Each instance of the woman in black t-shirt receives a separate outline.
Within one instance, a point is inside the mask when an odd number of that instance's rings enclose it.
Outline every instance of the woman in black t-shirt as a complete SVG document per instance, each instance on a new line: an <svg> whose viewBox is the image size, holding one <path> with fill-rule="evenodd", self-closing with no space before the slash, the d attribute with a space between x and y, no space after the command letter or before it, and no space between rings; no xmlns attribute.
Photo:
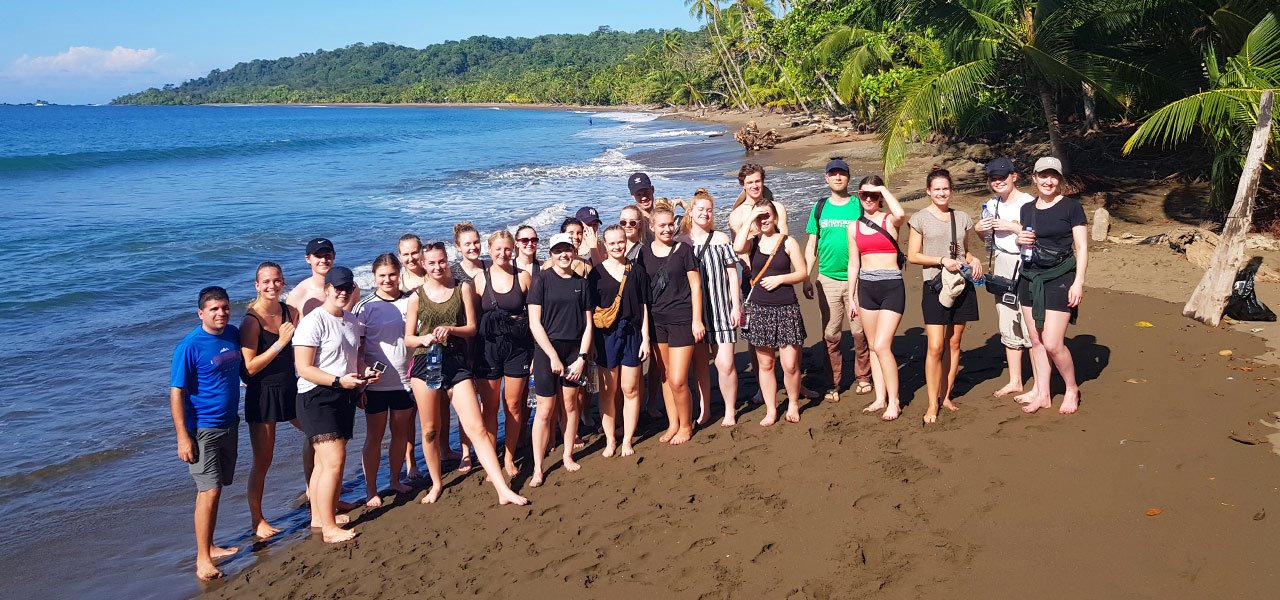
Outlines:
<svg viewBox="0 0 1280 600"><path fill-rule="evenodd" d="M579 416L579 399L592 341L590 292L586 278L574 272L575 247L567 233L553 235L550 244L550 267L535 274L527 299L531 332L536 343L532 368L537 406L533 430L534 456L534 472L529 482L530 487L539 487L543 482L542 463L548 451L557 396L562 397L565 411L563 464L566 471L576 471L581 467L572 457Z"/></svg>
<svg viewBox="0 0 1280 600"><path fill-rule="evenodd" d="M1072 356L1064 343L1067 326L1074 321L1081 300L1088 259L1087 219L1078 199L1064 197L1060 193L1062 181L1061 163L1053 157L1044 157L1037 161L1033 178L1038 196L1036 201L1025 204L1021 209L1020 224L1031 229L1018 233L1018 244L1032 249L1031 261L1025 261L1020 276L1018 290L1024 320L1029 326L1034 385L1032 390L1017 397L1027 414L1051 406L1050 380L1053 367L1057 367L1066 387L1059 413L1070 414L1078 410L1079 392Z"/></svg>
<svg viewBox="0 0 1280 600"><path fill-rule="evenodd" d="M661 380L669 427L659 440L665 443L683 444L691 438L693 430L691 396L687 381L695 344L701 342L705 333L702 317L702 294L691 294L692 289L701 289L701 277L692 250L688 245L675 242L676 227L674 214L668 203L654 209L651 226L656 238L641 249L640 262L650 282L652 337L659 348L653 370Z"/></svg>
<svg viewBox="0 0 1280 600"><path fill-rule="evenodd" d="M620 452L623 457L634 453L632 445L640 409L641 364L649 354L649 316L647 304L648 281L643 270L632 266L625 256L628 242L622 226L614 225L604 229L603 238L607 258L596 265L588 276L594 307L602 309L611 307L617 299L619 306L616 318L611 327L595 330L595 352L600 380L599 407L606 443L602 456L612 457L617 449L615 429L619 390L623 399L623 438Z"/></svg>

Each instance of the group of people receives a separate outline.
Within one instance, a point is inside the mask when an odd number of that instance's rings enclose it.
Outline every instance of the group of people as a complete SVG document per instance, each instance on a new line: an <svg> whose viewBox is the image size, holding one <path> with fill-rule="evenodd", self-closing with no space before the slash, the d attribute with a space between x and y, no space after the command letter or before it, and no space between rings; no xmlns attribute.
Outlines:
<svg viewBox="0 0 1280 600"><path fill-rule="evenodd" d="M606 457L632 455L640 414L662 399L667 425L659 441L679 446L712 418L710 368L716 369L726 428L736 425L739 390L734 348L740 335L749 348L765 410L760 426L800 421L802 347L807 338L797 292L818 297L831 384L823 398L840 400L844 323L854 332L854 393L875 395L865 410L895 420L901 413L897 364L891 345L905 308L904 263L923 266L922 309L928 343L925 424L937 421L940 406L956 411L952 394L965 326L978 318L978 283L993 291L1011 378L995 395L1015 395L1029 413L1050 406L1049 377L1056 366L1067 385L1060 412L1075 412L1079 399L1072 359L1062 342L1082 297L1087 258L1084 212L1078 200L1062 197L1062 165L1050 156L1035 162L1035 195L1019 192L1013 162L1002 158L985 165L994 197L979 221L949 206L952 182L949 172L935 167L924 180L929 206L909 217L879 176L867 176L853 187L847 162L833 158L824 171L830 193L810 210L804 245L789 234L785 209L766 186L763 166L747 163L737 174L742 190L729 213L726 232L715 226L715 199L704 189L675 202L657 198L649 176L637 172L627 179L633 202L621 210L617 223L605 226L595 208L583 207L549 238L544 259L540 234L529 225L493 233L485 240L470 222L454 226L455 262L443 242L426 243L409 233L371 263L375 287L364 299L350 268L335 265L335 246L324 237L311 240L304 251L312 273L287 295L283 268L270 261L257 266L256 295L238 328L229 324L230 301L224 288L206 287L198 296L199 324L174 350L170 401L179 451L196 482L197 575L204 579L222 575L213 561L236 551L212 544L219 494L235 473L240 380L253 453L247 493L254 535L265 539L279 532L263 516L262 496L280 422L304 432L303 463L312 520L325 542L338 543L356 536L343 512L355 506L339 501L342 474L358 408L365 411L366 435L362 454L367 506L381 506L378 478L383 440L389 427L390 490L409 494L404 477L419 478L413 440L418 425L431 486L421 502L435 503L443 492L441 462L450 457L469 471L473 452L502 504L527 504L507 483L521 468L515 460L530 418L526 395L533 390L531 489L545 483L544 460L559 435L565 472L577 471L578 430L591 389L596 389ZM459 422L462 453L453 454L448 440L451 407ZM1031 350L1032 388L1023 394L1022 350ZM504 453L497 451L499 410L505 417ZM897 239L904 220L910 232L905 252ZM779 407L779 370L787 404ZM691 378L699 400L695 418Z"/></svg>

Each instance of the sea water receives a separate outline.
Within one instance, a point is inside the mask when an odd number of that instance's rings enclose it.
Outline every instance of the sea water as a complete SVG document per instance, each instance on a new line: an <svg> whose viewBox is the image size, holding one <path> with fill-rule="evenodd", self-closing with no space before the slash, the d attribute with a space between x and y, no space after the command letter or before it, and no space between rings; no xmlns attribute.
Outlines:
<svg viewBox="0 0 1280 600"><path fill-rule="evenodd" d="M608 224L630 200L625 180L632 171L648 171L660 196L688 197L700 186L719 198L719 223L740 188L732 175L745 156L721 127L662 120L644 113L458 108L356 107L5 107L0 107L0 260L6 280L0 311L0 508L7 520L0 538L0 570L6 580L0 596L184 597L199 591L193 577L192 482L177 457L167 398L171 352L177 341L196 325L197 290L209 285L225 286L232 297L234 325L255 293L252 282L256 265L268 259L282 264L290 285L310 275L303 251L308 239L327 236L337 246L336 264L351 267L366 295L373 285L369 264L406 232L450 243L453 223L468 220L487 233L530 223L545 241L580 206L595 206ZM244 493L252 453L242 424L236 482L223 495L216 544L241 546L242 553L222 565L232 573L306 535L306 510L299 510L301 433L281 423L274 464L267 482L265 513L286 533L251 553ZM347 501L364 497L358 455L364 421L359 417L346 468ZM798 174L792 189L800 206L823 194L821 176Z"/></svg>

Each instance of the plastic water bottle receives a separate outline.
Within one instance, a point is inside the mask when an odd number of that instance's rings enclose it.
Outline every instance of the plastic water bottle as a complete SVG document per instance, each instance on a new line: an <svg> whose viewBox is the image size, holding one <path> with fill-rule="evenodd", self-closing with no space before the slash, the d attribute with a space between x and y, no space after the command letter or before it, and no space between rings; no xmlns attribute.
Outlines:
<svg viewBox="0 0 1280 600"><path fill-rule="evenodd" d="M981 217L983 220L996 217L996 210L994 205L1000 201L997 199L989 199L983 206ZM990 253L994 250L995 246L994 230L987 230L982 232L982 237L985 242L987 251Z"/></svg>
<svg viewBox="0 0 1280 600"><path fill-rule="evenodd" d="M535 380L534 375L531 371L528 381L528 392L526 400L526 404L528 408L533 409L537 408L537 399L535 391Z"/></svg>
<svg viewBox="0 0 1280 600"><path fill-rule="evenodd" d="M584 376L586 380L584 383L585 390L589 393L599 393L598 384L597 367L593 361L587 361L587 364L584 370Z"/></svg>
<svg viewBox="0 0 1280 600"><path fill-rule="evenodd" d="M1027 245L1022 248L1021 253L1022 260L1024 264L1030 264L1032 259L1033 249L1033 245ZM1027 226L1023 228L1025 231L1034 233L1034 228Z"/></svg>
<svg viewBox="0 0 1280 600"><path fill-rule="evenodd" d="M426 362L425 373L425 383L429 389L437 390L442 389L443 385L442 363L443 359L443 349L440 343L434 343L429 347L425 357Z"/></svg>
<svg viewBox="0 0 1280 600"><path fill-rule="evenodd" d="M976 286L985 286L985 277L980 277L976 279L973 277L972 268L966 264L962 264L960 267L960 272L964 278L972 283Z"/></svg>

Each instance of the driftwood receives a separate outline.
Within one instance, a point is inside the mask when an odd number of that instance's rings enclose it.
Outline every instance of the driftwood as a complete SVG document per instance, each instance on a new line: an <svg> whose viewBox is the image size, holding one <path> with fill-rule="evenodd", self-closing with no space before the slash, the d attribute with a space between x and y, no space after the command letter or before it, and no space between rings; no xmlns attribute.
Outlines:
<svg viewBox="0 0 1280 600"><path fill-rule="evenodd" d="M742 144L747 151L754 151L773 148L782 141L776 131L772 129L761 133L754 121L750 121L734 134L735 140Z"/></svg>
<svg viewBox="0 0 1280 600"><path fill-rule="evenodd" d="M1273 97L1273 90L1265 90L1261 97L1257 122L1235 198L1212 259L1211 264L1183 309L1183 314L1214 327L1219 325L1228 299L1232 291L1235 278L1242 264L1245 241L1252 220L1255 197L1271 128Z"/></svg>

